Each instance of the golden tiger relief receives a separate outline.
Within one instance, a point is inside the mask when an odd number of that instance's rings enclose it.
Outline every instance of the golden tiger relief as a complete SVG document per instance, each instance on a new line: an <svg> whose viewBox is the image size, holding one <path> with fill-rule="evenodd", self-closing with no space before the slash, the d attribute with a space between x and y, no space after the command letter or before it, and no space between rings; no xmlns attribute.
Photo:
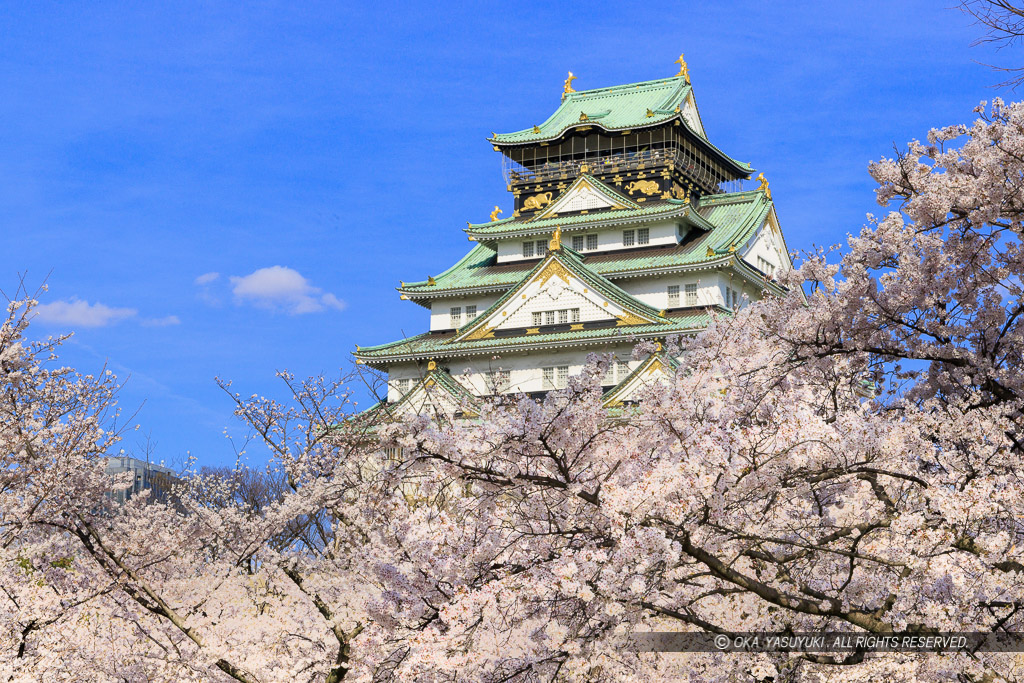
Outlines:
<svg viewBox="0 0 1024 683"><path fill-rule="evenodd" d="M659 193L659 188L657 182L649 180L638 180L628 184L625 188L629 194L633 194L635 191L639 191L646 195L653 195Z"/></svg>
<svg viewBox="0 0 1024 683"><path fill-rule="evenodd" d="M525 210L535 210L543 208L545 205L550 203L552 198L552 192L546 192L529 197L524 201L523 208Z"/></svg>

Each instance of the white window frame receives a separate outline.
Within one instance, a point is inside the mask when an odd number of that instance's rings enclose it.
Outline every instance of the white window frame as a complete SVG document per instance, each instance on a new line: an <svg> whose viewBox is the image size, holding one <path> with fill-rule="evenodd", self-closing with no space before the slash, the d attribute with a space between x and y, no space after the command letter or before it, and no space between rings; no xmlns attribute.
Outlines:
<svg viewBox="0 0 1024 683"><path fill-rule="evenodd" d="M636 241L636 231L632 229L624 230L622 236L622 242L624 247L630 247L634 245Z"/></svg>
<svg viewBox="0 0 1024 683"><path fill-rule="evenodd" d="M668 285L667 290L667 308L675 308L680 306L680 285Z"/></svg>
<svg viewBox="0 0 1024 683"><path fill-rule="evenodd" d="M649 244L650 240L650 228L641 228L637 230L637 245L645 245Z"/></svg>
<svg viewBox="0 0 1024 683"><path fill-rule="evenodd" d="M522 242L522 252L523 258L532 258L534 255L534 242L532 241Z"/></svg>
<svg viewBox="0 0 1024 683"><path fill-rule="evenodd" d="M585 241L585 237L581 235L577 235L572 237L572 247L574 251L581 252L584 250Z"/></svg>
<svg viewBox="0 0 1024 683"><path fill-rule="evenodd" d="M587 234L586 237L586 251L593 251L598 249L598 234Z"/></svg>
<svg viewBox="0 0 1024 683"><path fill-rule="evenodd" d="M458 328L461 326L462 314L462 306L454 306L450 307L450 311L449 315L451 328Z"/></svg>
<svg viewBox="0 0 1024 683"><path fill-rule="evenodd" d="M467 322L474 320L477 316L477 305L465 305L465 314Z"/></svg>
<svg viewBox="0 0 1024 683"><path fill-rule="evenodd" d="M686 284L684 288L684 296L685 306L689 307L692 306L696 306L698 301L698 289L697 284Z"/></svg>

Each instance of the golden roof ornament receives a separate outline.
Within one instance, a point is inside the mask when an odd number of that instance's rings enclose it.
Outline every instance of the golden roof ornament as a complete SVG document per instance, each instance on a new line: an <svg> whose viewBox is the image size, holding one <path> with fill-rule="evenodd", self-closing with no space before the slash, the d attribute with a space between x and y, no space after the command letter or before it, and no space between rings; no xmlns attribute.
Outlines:
<svg viewBox="0 0 1024 683"><path fill-rule="evenodd" d="M436 282L432 276L428 276L428 279L427 284L430 286L436 285Z"/></svg>
<svg viewBox="0 0 1024 683"><path fill-rule="evenodd" d="M541 133L541 130L539 126L535 125L532 128L532 133L537 134Z"/></svg>
<svg viewBox="0 0 1024 683"><path fill-rule="evenodd" d="M649 108L647 108L645 116L649 118L653 117L655 115L653 111Z"/></svg>
<svg viewBox="0 0 1024 683"><path fill-rule="evenodd" d="M427 369L428 371L432 371L436 370L437 365L434 359L430 359L427 365Z"/></svg>
<svg viewBox="0 0 1024 683"><path fill-rule="evenodd" d="M566 79L564 83L562 99L564 100L567 94L575 92L572 86L572 81L577 79L570 70Z"/></svg>
<svg viewBox="0 0 1024 683"><path fill-rule="evenodd" d="M760 173L757 179L760 183L759 187L758 189L765 193L767 199L771 200L771 191L769 187L769 184L763 173Z"/></svg>
<svg viewBox="0 0 1024 683"><path fill-rule="evenodd" d="M502 211L499 206L495 205L494 210L490 214L490 222L494 222L498 220L498 215L502 213Z"/></svg>
<svg viewBox="0 0 1024 683"><path fill-rule="evenodd" d="M679 74L678 72L675 77L685 77L686 84L690 84L690 77L688 67L686 62L684 58L684 54L682 52L678 59L673 63L681 65L680 66Z"/></svg>
<svg viewBox="0 0 1024 683"><path fill-rule="evenodd" d="M554 232L553 232L551 240L549 242L549 251L559 251L561 248L561 227L557 226Z"/></svg>

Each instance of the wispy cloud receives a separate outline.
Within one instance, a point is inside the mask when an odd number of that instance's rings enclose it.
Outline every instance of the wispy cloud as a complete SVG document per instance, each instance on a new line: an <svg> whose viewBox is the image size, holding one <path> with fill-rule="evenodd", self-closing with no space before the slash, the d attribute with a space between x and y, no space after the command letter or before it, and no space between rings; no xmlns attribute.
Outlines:
<svg viewBox="0 0 1024 683"><path fill-rule="evenodd" d="M69 300L62 300L40 305L35 309L38 321L51 324L71 325L78 327L104 327L137 316L138 310L131 308L116 308L99 303L91 304L86 301L73 298Z"/></svg>
<svg viewBox="0 0 1024 683"><path fill-rule="evenodd" d="M296 270L286 267L277 265L259 269L245 276L233 276L229 277L236 302L247 302L259 307L274 310L281 310L293 315L318 312L328 309L343 310L346 303L334 295L314 286Z"/></svg>
<svg viewBox="0 0 1024 683"><path fill-rule="evenodd" d="M141 325L148 327L163 327L177 325L182 321L175 315L169 315L161 318L149 319L145 319L141 321Z"/></svg>
<svg viewBox="0 0 1024 683"><path fill-rule="evenodd" d="M194 284L199 285L205 285L211 283L219 278L220 274L217 272L209 272L198 276L194 279Z"/></svg>

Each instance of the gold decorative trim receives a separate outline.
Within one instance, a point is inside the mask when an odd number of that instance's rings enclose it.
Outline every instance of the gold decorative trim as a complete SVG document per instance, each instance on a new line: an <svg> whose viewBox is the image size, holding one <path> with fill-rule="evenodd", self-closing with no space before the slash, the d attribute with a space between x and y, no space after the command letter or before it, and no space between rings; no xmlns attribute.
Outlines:
<svg viewBox="0 0 1024 683"><path fill-rule="evenodd" d="M684 76L686 84L690 84L690 78L688 66L684 58L684 54L682 52L678 58L673 64L680 64L680 69L676 76L677 77Z"/></svg>
<svg viewBox="0 0 1024 683"><path fill-rule="evenodd" d="M567 94L575 92L572 86L572 82L577 79L570 70L567 77L564 82L562 99L564 100Z"/></svg>
<svg viewBox="0 0 1024 683"><path fill-rule="evenodd" d="M437 366L436 362L433 358L428 361L427 368L428 372L436 370Z"/></svg>
<svg viewBox="0 0 1024 683"><path fill-rule="evenodd" d="M582 323L574 323L570 324L570 331L582 331L584 328Z"/></svg>
<svg viewBox="0 0 1024 683"><path fill-rule="evenodd" d="M503 212L500 207L496 205L493 210L490 214L490 222L494 222L498 220L498 216Z"/></svg>
<svg viewBox="0 0 1024 683"><path fill-rule="evenodd" d="M432 286L436 285L436 281L435 280L432 276L428 276L428 280L427 282L428 286Z"/></svg>
<svg viewBox="0 0 1024 683"><path fill-rule="evenodd" d="M493 338L495 327L483 326L465 338L466 341L470 341L491 338Z"/></svg>
<svg viewBox="0 0 1024 683"><path fill-rule="evenodd" d="M535 334L539 334L539 328L526 328L526 334L529 335Z"/></svg>
<svg viewBox="0 0 1024 683"><path fill-rule="evenodd" d="M629 311L624 311L623 314L617 317L617 326L623 326L645 324L651 322Z"/></svg>

